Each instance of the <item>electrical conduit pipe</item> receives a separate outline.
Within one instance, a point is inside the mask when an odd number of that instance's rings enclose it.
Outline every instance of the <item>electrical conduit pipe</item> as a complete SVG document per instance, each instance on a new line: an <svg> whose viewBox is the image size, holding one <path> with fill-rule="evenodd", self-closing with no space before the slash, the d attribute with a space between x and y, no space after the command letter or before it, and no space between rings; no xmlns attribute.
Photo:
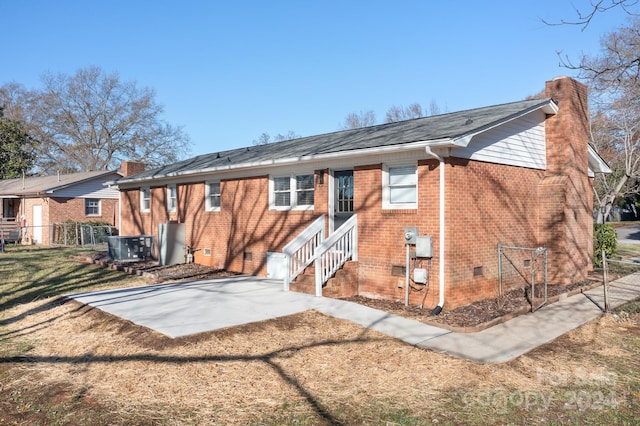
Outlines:
<svg viewBox="0 0 640 426"><path fill-rule="evenodd" d="M438 160L439 162L440 181L439 194L439 276L439 300L438 305L432 310L432 315L437 315L442 311L445 301L444 293L445 251L445 211L444 207L445 199L445 163L443 157L433 152L430 146L426 146L425 149L426 154Z"/></svg>

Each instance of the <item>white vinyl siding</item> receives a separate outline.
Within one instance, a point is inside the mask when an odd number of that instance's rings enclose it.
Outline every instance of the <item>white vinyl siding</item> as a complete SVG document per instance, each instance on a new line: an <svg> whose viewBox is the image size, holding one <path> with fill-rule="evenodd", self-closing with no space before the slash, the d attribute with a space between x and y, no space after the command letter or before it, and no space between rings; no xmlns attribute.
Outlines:
<svg viewBox="0 0 640 426"><path fill-rule="evenodd" d="M541 111L536 111L477 135L473 137L467 147L452 149L451 156L498 164L517 166L543 170L546 169L546 152L544 120L546 115Z"/></svg>
<svg viewBox="0 0 640 426"><path fill-rule="evenodd" d="M119 191L116 189L105 185L105 182L122 177L116 173L98 178L68 185L62 188L55 189L54 191L50 192L51 196L65 198L84 198L107 199L119 199Z"/></svg>
<svg viewBox="0 0 640 426"><path fill-rule="evenodd" d="M417 191L418 187L417 170L417 165L400 165L398 166L388 165L383 166L383 208L388 209L412 209L417 208Z"/></svg>
<svg viewBox="0 0 640 426"><path fill-rule="evenodd" d="M151 202L150 187L140 188L140 206L141 212L150 212Z"/></svg>
<svg viewBox="0 0 640 426"><path fill-rule="evenodd" d="M271 177L270 181L269 202L271 209L285 210L290 209L312 209L314 205L314 174L296 174L298 175L277 176Z"/></svg>
<svg viewBox="0 0 640 426"><path fill-rule="evenodd" d="M220 211L220 205L221 189L220 182L207 182L205 187L206 207L206 211Z"/></svg>

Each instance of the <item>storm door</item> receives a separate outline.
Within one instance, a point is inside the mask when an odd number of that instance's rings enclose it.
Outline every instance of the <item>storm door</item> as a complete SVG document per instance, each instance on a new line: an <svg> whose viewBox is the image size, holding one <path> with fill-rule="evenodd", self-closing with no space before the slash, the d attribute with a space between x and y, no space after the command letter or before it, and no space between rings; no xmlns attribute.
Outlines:
<svg viewBox="0 0 640 426"><path fill-rule="evenodd" d="M353 215L354 211L354 183L353 170L334 171L334 229L337 229Z"/></svg>

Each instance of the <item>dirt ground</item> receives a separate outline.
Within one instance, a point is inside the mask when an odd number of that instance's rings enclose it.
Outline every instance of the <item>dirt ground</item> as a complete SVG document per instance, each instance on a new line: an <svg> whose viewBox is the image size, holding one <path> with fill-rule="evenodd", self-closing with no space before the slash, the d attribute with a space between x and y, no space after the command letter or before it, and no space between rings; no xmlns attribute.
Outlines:
<svg viewBox="0 0 640 426"><path fill-rule="evenodd" d="M20 305L6 313L9 334L23 345L29 342L22 355L4 359L0 367L0 423L21 425L54 424L314 424L481 424L482 410L489 409L493 418L506 408L497 398L484 407L483 395L559 394L558 388L544 377L582 380L588 370L590 377L620 377L605 360L636 358L638 347L602 346L594 342L613 341L623 333L640 334L640 319L619 321L607 316L513 361L500 365L481 365L408 345L379 333L312 311L286 317L174 340L78 303L54 299ZM561 401L557 401L542 414L534 409L517 411L518 418L504 418L506 423L546 424L548 418L559 420L585 415L577 410L567 411ZM615 390L616 404L627 404L627 395ZM396 418L413 419L409 422L395 423Z"/></svg>
<svg viewBox="0 0 640 426"><path fill-rule="evenodd" d="M0 354L0 424L17 425L61 424L126 425L238 424L357 425L487 424L487 418L493 424L582 424L586 414L594 425L603 413L621 420L619 424L636 424L640 394L637 375L638 341L640 334L640 313L621 317L605 316L508 363L483 365L412 346L372 330L313 311L177 339L172 339L93 308L60 298L51 298L18 305L3 312ZM183 265L159 270L167 277L214 277L221 272ZM574 397L578 394L590 397L578 408Z"/></svg>

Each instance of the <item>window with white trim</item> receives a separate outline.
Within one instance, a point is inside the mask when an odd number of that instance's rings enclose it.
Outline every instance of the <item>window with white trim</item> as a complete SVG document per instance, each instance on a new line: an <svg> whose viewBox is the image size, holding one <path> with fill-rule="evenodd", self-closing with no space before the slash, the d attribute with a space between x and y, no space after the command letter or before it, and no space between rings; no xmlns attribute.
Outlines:
<svg viewBox="0 0 640 426"><path fill-rule="evenodd" d="M417 165L403 165L401 166L383 166L383 208L388 209L413 209L417 208Z"/></svg>
<svg viewBox="0 0 640 426"><path fill-rule="evenodd" d="M88 216L100 216L101 212L101 204L100 199L86 198L85 201L85 215Z"/></svg>
<svg viewBox="0 0 640 426"><path fill-rule="evenodd" d="M175 184L171 185L167 185L167 211L170 212L175 212L177 207L177 189Z"/></svg>
<svg viewBox="0 0 640 426"><path fill-rule="evenodd" d="M149 187L145 187L140 189L140 206L141 212L149 212L150 210L151 200L150 189Z"/></svg>
<svg viewBox="0 0 640 426"><path fill-rule="evenodd" d="M312 209L314 205L314 174L305 174L301 175L275 176L270 179L270 207L273 209Z"/></svg>
<svg viewBox="0 0 640 426"><path fill-rule="evenodd" d="M220 203L221 187L219 181L215 181L213 182L207 182L205 185L205 189L206 211L220 211Z"/></svg>

